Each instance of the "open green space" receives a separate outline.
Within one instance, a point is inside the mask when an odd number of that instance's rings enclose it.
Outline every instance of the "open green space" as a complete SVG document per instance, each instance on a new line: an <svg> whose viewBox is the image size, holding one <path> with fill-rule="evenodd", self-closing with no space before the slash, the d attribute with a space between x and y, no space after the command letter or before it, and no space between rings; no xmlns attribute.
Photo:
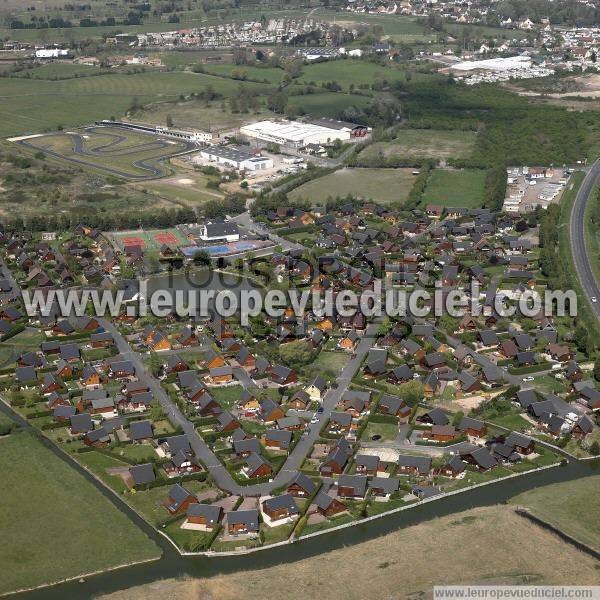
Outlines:
<svg viewBox="0 0 600 600"><path fill-rule="evenodd" d="M530 509L533 514L581 542L590 546L596 550L600 550L600 521L597 517L598 499L598 491L600 484L600 474L568 482L562 482L534 489L514 497L510 501L513 505Z"/></svg>
<svg viewBox="0 0 600 600"><path fill-rule="evenodd" d="M344 168L322 177L312 180L295 189L288 194L291 199L300 198L306 198L315 204L323 202L328 198L343 197L349 194L385 204L396 203L402 203L407 197L414 183L414 178L411 169L392 169Z"/></svg>
<svg viewBox="0 0 600 600"><path fill-rule="evenodd" d="M159 101L176 100L181 96L204 92L209 85L218 94L228 97L239 91L239 83L231 79L200 73L175 71L171 72L113 73L89 77L81 77L56 81L15 78L3 78L0 99L0 135L5 137L54 130L60 125L67 127L88 124L96 120L122 116L133 105ZM243 84L248 89L263 90L266 85L247 82Z"/></svg>
<svg viewBox="0 0 600 600"><path fill-rule="evenodd" d="M444 206L473 208L482 207L483 203L486 174L485 170L453 170L435 169L429 177L422 199L422 204L436 204Z"/></svg>
<svg viewBox="0 0 600 600"><path fill-rule="evenodd" d="M338 92L324 92L304 95L295 95L289 96L288 105L289 109L299 114L306 114L315 117L338 117L343 110L347 110L351 107L358 108L366 108L372 101L372 97Z"/></svg>
<svg viewBox="0 0 600 600"><path fill-rule="evenodd" d="M0 548L0 594L22 588L41 585L132 562L156 558L161 554L158 547L106 498L81 476L41 444L34 436L27 433L18 433L0 440L0 469L2 473L4 490L0 518L2 541Z"/></svg>
<svg viewBox="0 0 600 600"><path fill-rule="evenodd" d="M382 157L386 158L393 157L419 157L440 159L453 158L465 158L470 154L474 147L476 136L475 132L465 131L422 129L400 129L395 140L382 142L376 142L366 147L360 154L360 158L371 159Z"/></svg>
<svg viewBox="0 0 600 600"><path fill-rule="evenodd" d="M311 64L304 66L301 76L295 82L299 83L320 85L324 83L335 82L341 86L346 92L351 86L357 89L363 86L369 86L377 80L385 80L389 82L400 79L404 79L404 72L396 67L390 67L375 63L362 60L348 59L344 60L334 60Z"/></svg>

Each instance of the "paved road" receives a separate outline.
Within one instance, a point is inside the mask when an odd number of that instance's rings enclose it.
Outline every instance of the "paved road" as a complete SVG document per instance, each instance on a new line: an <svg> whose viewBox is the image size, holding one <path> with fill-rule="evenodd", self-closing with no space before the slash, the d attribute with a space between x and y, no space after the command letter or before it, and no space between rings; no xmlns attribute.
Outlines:
<svg viewBox="0 0 600 600"><path fill-rule="evenodd" d="M110 331L114 337L119 352L125 360L129 360L134 364L137 377L149 387L160 404L168 418L176 427L180 427L187 436L193 451L196 456L206 467L219 487L236 495L255 496L269 495L273 490L290 482L295 475L313 445L319 436L320 431L328 419L359 369L362 361L371 347L378 326L375 322L368 327L363 338L358 344L355 354L347 363L337 380L337 388L328 390L323 401L324 412L319 415L319 421L308 426L307 431L292 450L285 463L274 479L269 482L244 486L238 484L199 434L194 425L181 411L158 382L148 371L139 354L133 350L114 324L103 318L98 318L99 323L106 331Z"/></svg>
<svg viewBox="0 0 600 600"><path fill-rule="evenodd" d="M194 143L183 140L177 140L185 146L185 150L175 153L168 153L150 158L131 162L132 166L147 172L142 175L136 175L129 172L84 159L88 156L102 156L102 152L88 152L85 148L85 141L81 134L71 133L69 134L48 134L52 135L71 135L73 142L73 154L68 156L62 153L37 144L28 140L20 140L19 144L30 148L36 151L41 151L48 155L61 160L96 169L124 179L135 181L144 181L159 178L168 174L169 170L162 164L169 159L196 151L199 147ZM145 144L116 155L133 154L140 149L146 149L150 147L169 149L170 145L165 141L157 140L151 144ZM111 144L100 147L105 153ZM98 128L87 128L92 131ZM116 144L122 140L116 140Z"/></svg>
<svg viewBox="0 0 600 600"><path fill-rule="evenodd" d="M587 298L595 297L600 300L600 287L592 269L590 260L585 241L585 233L584 228L586 207L596 183L600 177L600 160L596 160L586 175L577 194L571 213L570 226L570 239L572 256L581 285ZM600 303L591 303L592 311L599 320L600 318Z"/></svg>
<svg viewBox="0 0 600 600"><path fill-rule="evenodd" d="M251 232L260 235L266 236L274 243L281 246L284 251L297 250L306 250L306 247L297 243L289 241L279 236L259 223L255 222L252 218L249 212L244 212L233 218L236 223Z"/></svg>

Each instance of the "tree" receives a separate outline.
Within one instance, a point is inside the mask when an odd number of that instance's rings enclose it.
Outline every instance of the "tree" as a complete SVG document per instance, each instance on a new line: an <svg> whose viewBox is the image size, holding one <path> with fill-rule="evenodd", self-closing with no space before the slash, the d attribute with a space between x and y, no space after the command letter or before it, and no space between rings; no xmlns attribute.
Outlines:
<svg viewBox="0 0 600 600"><path fill-rule="evenodd" d="M424 386L422 382L417 380L413 380L402 384L398 388L398 396L404 399L408 405L414 406L424 398Z"/></svg>
<svg viewBox="0 0 600 600"><path fill-rule="evenodd" d="M288 101L288 98L286 94L280 90L277 91L269 95L267 99L267 108L273 112L277 114L282 114L285 112Z"/></svg>
<svg viewBox="0 0 600 600"><path fill-rule="evenodd" d="M600 357L596 357L594 364L593 373L594 378L598 381L600 381Z"/></svg>
<svg viewBox="0 0 600 600"><path fill-rule="evenodd" d="M307 364L313 360L314 351L310 343L304 340L298 340L280 346L279 353L282 361L291 367L299 367Z"/></svg>
<svg viewBox="0 0 600 600"><path fill-rule="evenodd" d="M453 416L452 421L452 425L456 427L459 425L465 414L461 411L459 411Z"/></svg>
<svg viewBox="0 0 600 600"><path fill-rule="evenodd" d="M166 117L166 126L169 127L173 127L173 119L171 115L169 113Z"/></svg>
<svg viewBox="0 0 600 600"><path fill-rule="evenodd" d="M210 266L211 262L211 256L206 250L202 250L196 253L195 252L193 259L195 264L199 265Z"/></svg>
<svg viewBox="0 0 600 600"><path fill-rule="evenodd" d="M596 456L600 455L600 445L598 441L594 441L590 446L589 450L592 455Z"/></svg>

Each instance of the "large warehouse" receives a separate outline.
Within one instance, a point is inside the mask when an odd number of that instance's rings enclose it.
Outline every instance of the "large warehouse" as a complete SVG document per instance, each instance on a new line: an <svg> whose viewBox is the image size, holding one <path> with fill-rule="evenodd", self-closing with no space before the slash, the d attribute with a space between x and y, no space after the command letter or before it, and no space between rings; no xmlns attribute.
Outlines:
<svg viewBox="0 0 600 600"><path fill-rule="evenodd" d="M351 131L345 128L341 129L308 123L284 121L280 122L268 121L267 120L240 127L240 134L255 139L300 148L310 144L326 144L337 140L346 141L351 139Z"/></svg>
<svg viewBox="0 0 600 600"><path fill-rule="evenodd" d="M244 149L233 146L221 146L215 145L205 147L200 150L200 156L205 160L238 170L252 171L263 170L273 168L273 160L267 157L259 156L253 154Z"/></svg>

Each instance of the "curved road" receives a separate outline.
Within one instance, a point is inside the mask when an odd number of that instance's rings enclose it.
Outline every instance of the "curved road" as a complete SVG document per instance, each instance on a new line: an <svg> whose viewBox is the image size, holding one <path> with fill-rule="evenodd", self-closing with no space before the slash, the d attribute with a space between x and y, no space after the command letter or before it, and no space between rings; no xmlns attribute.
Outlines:
<svg viewBox="0 0 600 600"><path fill-rule="evenodd" d="M98 321L105 330L112 333L121 357L132 362L136 370L136 376L150 388L162 407L167 417L176 427L180 427L186 435L194 454L205 466L220 488L233 494L247 496L261 496L270 494L274 490L289 483L296 474L319 436L320 432L346 391L372 345L372 340L376 333L378 325L374 323L368 327L355 352L337 378L337 387L328 389L323 400L323 412L318 415L318 421L307 426L307 430L289 454L284 464L272 480L268 482L245 485L239 485L197 431L194 425L171 399L156 379L150 375L139 354L133 350L115 325L109 320L98 317Z"/></svg>
<svg viewBox="0 0 600 600"><path fill-rule="evenodd" d="M586 207L596 183L600 178L600 160L596 160L586 175L577 194L571 213L570 224L570 237L571 251L577 274L584 292L588 298L595 297L600 299L600 287L595 277L585 243L585 215ZM600 320L600 303L591 303L592 310L596 317Z"/></svg>
<svg viewBox="0 0 600 600"><path fill-rule="evenodd" d="M84 160L85 157L101 156L108 153L114 145L119 143L126 137L115 135L113 141L88 152L85 148L85 140L81 134L73 133L62 133L60 134L48 134L47 138L52 135L69 135L73 142L73 155L68 156L56 150L51 149L45 146L40 146L28 140L22 140L18 142L20 145L31 148L36 151L40 151L54 158L102 171L121 178L133 181L144 181L159 178L168 175L168 170L162 166L166 161L177 156L195 151L198 147L195 143L183 140L176 140L184 145L184 149L178 152L161 154L157 156L146 158L131 162L132 166L138 168L147 173L138 175L109 166ZM117 157L122 157L152 148L165 149L170 145L166 142L158 139L150 143L127 148L113 155ZM98 128L88 128L84 131L94 131ZM110 136L114 135L103 131L102 135Z"/></svg>

